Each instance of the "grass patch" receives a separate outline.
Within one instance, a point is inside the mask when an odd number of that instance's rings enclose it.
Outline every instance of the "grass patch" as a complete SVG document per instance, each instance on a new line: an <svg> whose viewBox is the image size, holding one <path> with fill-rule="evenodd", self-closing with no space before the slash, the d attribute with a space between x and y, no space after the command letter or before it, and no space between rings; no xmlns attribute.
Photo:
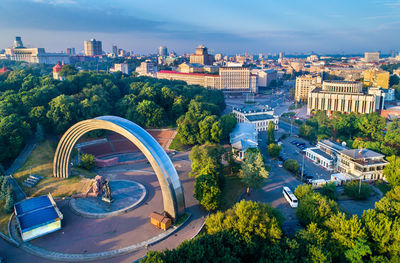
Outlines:
<svg viewBox="0 0 400 263"><path fill-rule="evenodd" d="M0 201L0 232L8 236L8 225L9 219L11 215L11 214L4 213L3 208L5 203L5 199L4 199Z"/></svg>
<svg viewBox="0 0 400 263"><path fill-rule="evenodd" d="M184 213L183 215L178 218L178 221L177 219L173 225L175 226L178 226L184 222L189 216L189 215L188 213Z"/></svg>
<svg viewBox="0 0 400 263"><path fill-rule="evenodd" d="M391 190L391 189L390 185L386 183L381 180L377 180L379 181L376 181L375 186L377 188L385 195L387 192Z"/></svg>
<svg viewBox="0 0 400 263"><path fill-rule="evenodd" d="M241 178L240 178L236 176L227 176L225 177L225 181L224 188L222 194L220 210L224 211L232 207L235 203L240 194L246 189L245 185L241 182Z"/></svg>
<svg viewBox="0 0 400 263"><path fill-rule="evenodd" d="M91 184L91 180L83 177L93 178L95 174L91 172L77 168L72 168L72 173L70 178L64 179L53 177L53 160L57 142L55 139L48 139L38 144L29 157L26 162L14 175L15 178L28 196L35 197L50 193L55 197L64 197L79 193L85 193ZM42 178L36 186L29 188L22 185L22 183L30 174L30 170L34 174L41 176Z"/></svg>

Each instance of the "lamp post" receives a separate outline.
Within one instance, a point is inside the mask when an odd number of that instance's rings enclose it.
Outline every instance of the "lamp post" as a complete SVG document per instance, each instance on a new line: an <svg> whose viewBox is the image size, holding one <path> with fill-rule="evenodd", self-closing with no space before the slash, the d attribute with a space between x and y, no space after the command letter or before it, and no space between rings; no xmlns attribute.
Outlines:
<svg viewBox="0 0 400 263"><path fill-rule="evenodd" d="M303 153L302 164L301 179L302 183L303 181L304 167L304 155Z"/></svg>

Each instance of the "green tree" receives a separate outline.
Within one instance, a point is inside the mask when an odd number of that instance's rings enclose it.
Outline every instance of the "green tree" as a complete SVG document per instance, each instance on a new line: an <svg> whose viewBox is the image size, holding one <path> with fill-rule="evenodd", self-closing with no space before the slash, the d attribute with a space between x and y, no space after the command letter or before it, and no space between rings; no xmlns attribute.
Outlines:
<svg viewBox="0 0 400 263"><path fill-rule="evenodd" d="M229 135L233 130L237 123L237 120L234 114L232 113L228 113L230 114L223 115L220 119L222 127L222 139L224 139L228 137Z"/></svg>
<svg viewBox="0 0 400 263"><path fill-rule="evenodd" d="M358 126L360 130L364 135L366 137L371 141L383 140L383 129L384 129L386 125L385 118L379 115L379 114L375 112L365 115L361 115L359 119Z"/></svg>
<svg viewBox="0 0 400 263"><path fill-rule="evenodd" d="M273 243L278 242L282 237L282 230L280 229L280 225L283 218L277 210L268 204L243 200L233 206L235 207L224 212L219 211L209 216L206 220L207 232L212 235L225 230L233 230L238 232L246 242L251 242L259 238L263 238L266 242Z"/></svg>
<svg viewBox="0 0 400 263"><path fill-rule="evenodd" d="M217 177L221 174L222 168L221 160L222 156L222 147L219 145L211 144L207 143L207 144L200 146L194 146L190 152L189 157L192 163L191 166L192 170L189 174L190 176L195 177L203 174L212 175Z"/></svg>
<svg viewBox="0 0 400 263"><path fill-rule="evenodd" d="M297 160L291 159L289 159L285 161L283 165L286 169L294 173L296 173L298 170L299 172L300 166Z"/></svg>
<svg viewBox="0 0 400 263"><path fill-rule="evenodd" d="M203 144L207 142L212 142L219 143L222 131L222 129L220 126L220 122L216 119L218 119L218 117L214 115L210 115L212 116L206 116L203 120L199 122L200 138L199 143ZM213 131L213 128L216 123L217 125Z"/></svg>
<svg viewBox="0 0 400 263"><path fill-rule="evenodd" d="M275 130L275 125L271 120L268 124L267 133L267 137L268 143L272 143L275 142L275 134L274 136Z"/></svg>
<svg viewBox="0 0 400 263"><path fill-rule="evenodd" d="M245 154L245 156L241 166L241 169L238 177L242 178L242 182L248 187L246 191L248 194L251 188L257 188L261 186L264 180L264 179L268 178L268 172L265 166L264 159L260 151L256 151L248 149Z"/></svg>
<svg viewBox="0 0 400 263"><path fill-rule="evenodd" d="M325 197L318 193L315 193L304 196L302 199L300 199L298 207L296 211L296 215L302 225L306 226L312 222L316 223L321 226L326 220L338 212L338 206L336 202L332 200L329 200Z"/></svg>
<svg viewBox="0 0 400 263"><path fill-rule="evenodd" d="M83 168L90 171L91 170L95 167L96 163L95 162L95 157L93 155L89 154L82 154L81 159L79 165L79 167Z"/></svg>
<svg viewBox="0 0 400 263"><path fill-rule="evenodd" d="M302 124L299 129L299 135L304 138L310 141L311 141L316 139L316 129L313 127L307 124Z"/></svg>
<svg viewBox="0 0 400 263"><path fill-rule="evenodd" d="M387 159L389 163L387 166L385 166L384 172L386 179L392 187L399 186L400 186L400 158L394 155L387 157Z"/></svg>
<svg viewBox="0 0 400 263"><path fill-rule="evenodd" d="M80 119L80 112L79 105L73 97L64 95L61 95L51 100L49 104L50 108L46 115L52 124L56 133L60 134L67 130L70 126Z"/></svg>
<svg viewBox="0 0 400 263"><path fill-rule="evenodd" d="M194 196L206 210L211 211L209 210L214 210L218 208L220 203L221 191L218 185L217 179L214 175L202 174L197 176L195 181L194 188Z"/></svg>
<svg viewBox="0 0 400 263"><path fill-rule="evenodd" d="M324 185L321 189L321 194L327 197L332 200L336 200L337 198L337 191L336 184L334 182L330 182L330 183Z"/></svg>
<svg viewBox="0 0 400 263"><path fill-rule="evenodd" d="M363 200L368 199L370 195L372 190L370 186L369 185L365 183L361 183L361 186L359 182L360 181L352 181L347 183L346 182L344 189L345 194L352 198L359 200Z"/></svg>
<svg viewBox="0 0 400 263"><path fill-rule="evenodd" d="M7 191L6 200L4 207L4 212L7 213L12 213L14 211L15 197L13 190L12 190L11 186L9 186Z"/></svg>
<svg viewBox="0 0 400 263"><path fill-rule="evenodd" d="M276 144L272 143L268 145L268 152L269 156L273 158L278 157L282 149L282 147Z"/></svg>
<svg viewBox="0 0 400 263"><path fill-rule="evenodd" d="M302 199L304 196L315 193L311 185L307 184L303 184L298 186L297 186L294 192L295 195L299 200Z"/></svg>

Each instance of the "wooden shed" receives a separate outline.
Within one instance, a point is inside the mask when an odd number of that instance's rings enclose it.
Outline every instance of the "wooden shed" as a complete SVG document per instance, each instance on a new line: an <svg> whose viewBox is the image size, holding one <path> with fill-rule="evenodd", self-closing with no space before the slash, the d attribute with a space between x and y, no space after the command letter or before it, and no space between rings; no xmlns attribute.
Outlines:
<svg viewBox="0 0 400 263"><path fill-rule="evenodd" d="M150 219L151 223L161 229L166 230L172 225L172 220L167 216L156 212L152 212L150 215Z"/></svg>

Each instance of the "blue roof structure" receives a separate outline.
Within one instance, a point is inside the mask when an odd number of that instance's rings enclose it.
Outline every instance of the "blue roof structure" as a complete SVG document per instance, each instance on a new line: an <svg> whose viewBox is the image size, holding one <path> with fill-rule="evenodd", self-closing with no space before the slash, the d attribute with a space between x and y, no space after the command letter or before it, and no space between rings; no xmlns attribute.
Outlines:
<svg viewBox="0 0 400 263"><path fill-rule="evenodd" d="M16 215L20 230L23 233L55 221L62 219L62 215L55 206L55 204L50 194L42 196L23 200L15 205L14 207Z"/></svg>

